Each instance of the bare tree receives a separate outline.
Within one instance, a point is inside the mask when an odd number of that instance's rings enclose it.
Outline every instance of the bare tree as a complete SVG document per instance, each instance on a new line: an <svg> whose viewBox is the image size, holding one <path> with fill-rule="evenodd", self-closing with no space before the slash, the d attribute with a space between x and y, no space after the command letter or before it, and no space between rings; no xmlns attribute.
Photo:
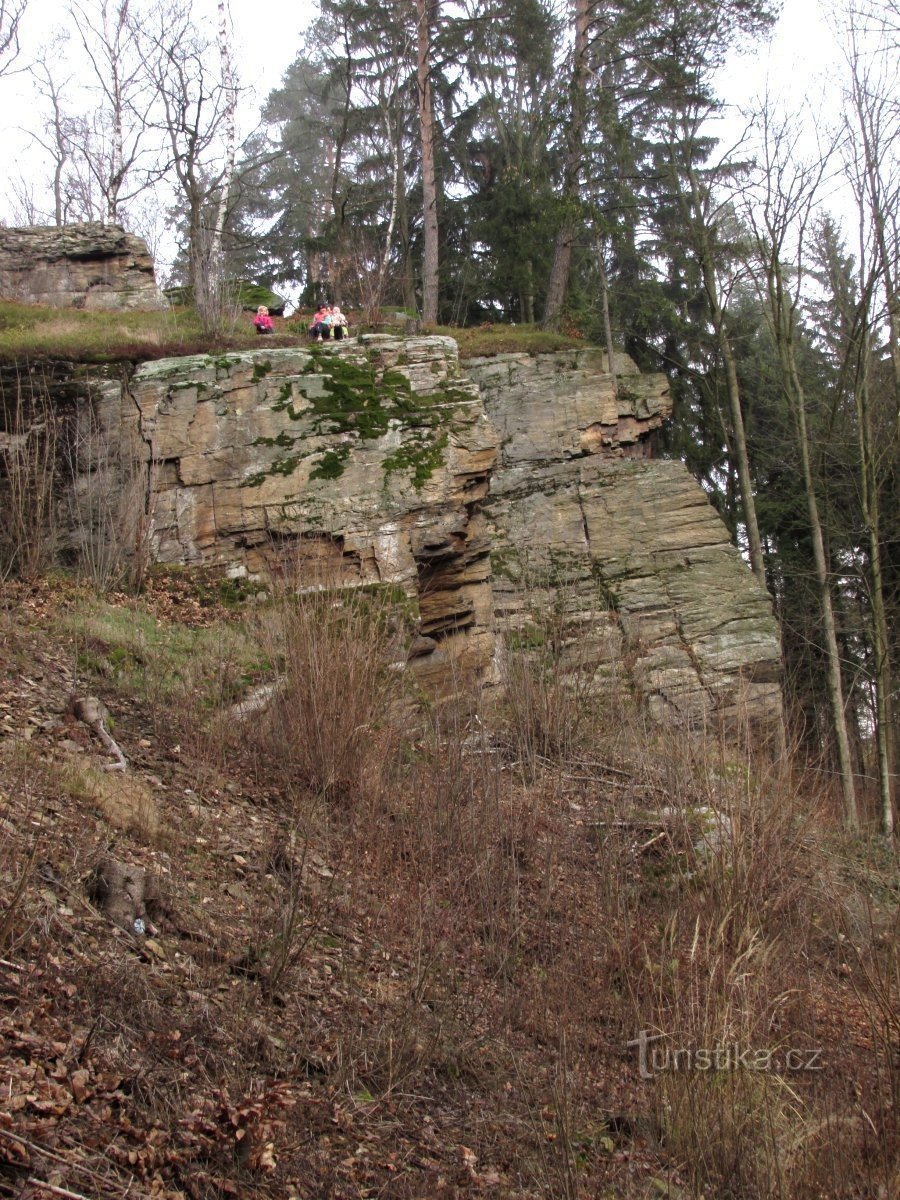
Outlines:
<svg viewBox="0 0 900 1200"><path fill-rule="evenodd" d="M845 825L853 831L859 826L853 766L844 700L841 664L832 597L833 582L825 547L807 415L808 396L799 364L798 343L800 324L801 290L805 281L805 253L820 186L829 166L830 152L822 153L817 160L806 164L799 153L798 136L785 122L778 122L767 103L759 115L762 140L757 193L745 210L753 235L756 276L780 362L782 390L792 415L801 467L819 596L828 679L828 690L843 800Z"/></svg>
<svg viewBox="0 0 900 1200"><path fill-rule="evenodd" d="M54 77L48 59L52 57L62 57L59 53L65 40L61 38L56 41L50 52L41 55L32 68L38 91L49 104L49 114L44 125L43 137L35 134L35 139L49 154L53 167L52 189L54 202L54 215L57 226L63 225L66 215L66 207L64 195L64 173L70 154L71 126L63 111L63 91L69 79L60 82Z"/></svg>
<svg viewBox="0 0 900 1200"><path fill-rule="evenodd" d="M150 111L154 98L148 86L138 50L135 18L130 0L72 0L69 12L91 72L91 88L101 99L90 115L78 117L70 137L71 148L77 160L84 190L96 194L95 204L101 220L115 222L121 219L123 205L153 183L157 177L152 168L139 173L138 166L153 153L147 145Z"/></svg>
<svg viewBox="0 0 900 1200"><path fill-rule="evenodd" d="M0 76L10 70L20 53L19 37L21 21L27 6L27 0L0 0Z"/></svg>
<svg viewBox="0 0 900 1200"><path fill-rule="evenodd" d="M869 595L872 611L875 706L875 729L882 833L890 837L894 829L892 782L894 727L891 650L883 560L882 495L896 466L900 436L900 227L897 215L900 201L900 93L896 73L896 36L900 11L896 3L874 3L862 8L849 7L844 15L845 35L842 39L848 70L845 110L844 167L855 197L858 216L858 305L850 323L854 335L847 347L852 369L859 455L859 490L868 543ZM877 404L873 382L879 329L887 335L892 418L884 419ZM880 312L873 301L880 291Z"/></svg>
<svg viewBox="0 0 900 1200"><path fill-rule="evenodd" d="M190 7L164 1L148 17L142 26L141 51L145 71L155 87L160 107L158 123L167 145L167 167L173 174L183 203L186 228L188 285L193 289L198 308L204 312L207 286L212 282L217 290L220 282L218 256L221 248L213 236L217 219L208 220L210 207L220 195L228 170L226 126L229 109L229 91L218 69L216 48L199 33L191 18Z"/></svg>

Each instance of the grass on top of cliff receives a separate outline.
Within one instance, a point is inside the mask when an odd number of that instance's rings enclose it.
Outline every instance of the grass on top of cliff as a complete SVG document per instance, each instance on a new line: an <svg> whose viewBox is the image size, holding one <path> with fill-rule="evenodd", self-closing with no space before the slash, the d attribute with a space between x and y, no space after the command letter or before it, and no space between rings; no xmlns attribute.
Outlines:
<svg viewBox="0 0 900 1200"><path fill-rule="evenodd" d="M57 358L82 362L98 362L151 359L250 347L260 340L253 329L251 313L241 313L234 329L227 333L212 334L204 329L195 309L187 307L175 307L162 311L90 311L21 304L0 300L0 359ZM285 344L276 333L267 344Z"/></svg>
<svg viewBox="0 0 900 1200"><path fill-rule="evenodd" d="M0 301L0 362L37 358L55 358L81 362L136 361L254 347L261 343L252 326L252 313L241 313L232 329L215 334L205 330L195 308L175 307L162 311L90 311L21 304L11 301ZM577 347L585 343L567 334L546 332L532 325L485 324L470 328L436 327L423 329L423 333L451 336L457 341L462 359L509 353L545 353ZM275 318L275 336L264 340L267 346L295 345L299 339L305 341L305 319L290 318L288 322ZM361 331L359 327L351 326L354 333Z"/></svg>
<svg viewBox="0 0 900 1200"><path fill-rule="evenodd" d="M504 354L529 354L550 353L561 350L584 348L585 340L566 333L543 330L539 326L526 324L514 325L486 323L468 328L445 326L424 327L422 333L453 337L458 344L460 360Z"/></svg>

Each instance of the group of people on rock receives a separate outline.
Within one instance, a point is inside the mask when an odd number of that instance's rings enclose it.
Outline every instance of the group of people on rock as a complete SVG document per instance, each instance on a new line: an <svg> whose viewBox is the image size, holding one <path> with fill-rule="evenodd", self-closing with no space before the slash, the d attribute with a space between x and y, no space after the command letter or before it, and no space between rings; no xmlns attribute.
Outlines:
<svg viewBox="0 0 900 1200"><path fill-rule="evenodd" d="M338 305L330 306L320 304L309 327L309 336L318 341L331 338L341 340L349 334L347 319ZM273 322L267 306L260 305L253 322L258 334L265 335L273 333Z"/></svg>
<svg viewBox="0 0 900 1200"><path fill-rule="evenodd" d="M317 310L309 327L309 336L317 341L326 340L332 337L336 340L341 340L348 335L348 323L339 306L320 305Z"/></svg>

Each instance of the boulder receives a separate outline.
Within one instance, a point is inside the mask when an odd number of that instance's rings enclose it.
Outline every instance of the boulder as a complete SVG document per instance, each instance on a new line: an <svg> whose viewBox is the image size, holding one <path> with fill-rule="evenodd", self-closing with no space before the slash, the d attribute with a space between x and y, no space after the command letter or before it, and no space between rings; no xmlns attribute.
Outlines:
<svg viewBox="0 0 900 1200"><path fill-rule="evenodd" d="M63 226L0 227L0 296L29 304L102 310L141 309L163 309L167 303L156 285L153 261L144 240L116 225L83 223Z"/></svg>

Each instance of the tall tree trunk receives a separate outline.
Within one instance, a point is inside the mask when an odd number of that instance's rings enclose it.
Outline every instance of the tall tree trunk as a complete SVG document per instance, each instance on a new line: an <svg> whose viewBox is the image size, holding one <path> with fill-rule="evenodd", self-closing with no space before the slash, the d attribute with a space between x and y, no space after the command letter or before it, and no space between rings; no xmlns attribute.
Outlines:
<svg viewBox="0 0 900 1200"><path fill-rule="evenodd" d="M811 463L804 390L797 366L793 338L793 313L787 301L781 266L776 263L769 268L768 281L772 320L784 378L785 393L792 410L800 455L813 553L821 607L828 676L828 689L843 801L845 826L853 832L859 828L853 767L844 703L840 653L837 638L828 567Z"/></svg>
<svg viewBox="0 0 900 1200"><path fill-rule="evenodd" d="M523 281L520 292L520 318L522 322L529 325L534 323L534 283L533 262L530 257L524 264Z"/></svg>
<svg viewBox="0 0 900 1200"><path fill-rule="evenodd" d="M604 260L605 248L602 240L598 240L597 249L597 257L598 271L601 287L601 300L604 336L607 356L607 367L610 374L615 374L613 337L611 325L609 303L609 292L608 279Z"/></svg>
<svg viewBox="0 0 900 1200"><path fill-rule="evenodd" d="M686 173L690 189L690 216L695 232L702 276L717 344L724 363L732 431L732 437L751 567L760 584L766 589L767 584L764 558L756 513L735 355L727 328L714 266L712 246L697 171L688 165Z"/></svg>
<svg viewBox="0 0 900 1200"><path fill-rule="evenodd" d="M417 40L417 84L422 164L423 216L422 317L425 324L436 324L438 316L439 276L439 234L435 158L435 131L431 77L432 62L431 29L439 17L439 0L416 0Z"/></svg>
<svg viewBox="0 0 900 1200"><path fill-rule="evenodd" d="M568 291L571 266L572 250L578 231L577 207L580 195L581 166L584 150L584 137L586 121L588 65L588 34L591 4L589 0L575 0L575 36L573 54L573 70L570 88L570 111L562 191L563 217L556 236L553 261L547 291L543 321L544 328L558 328Z"/></svg>
<svg viewBox="0 0 900 1200"><path fill-rule="evenodd" d="M226 0L218 0L218 44L222 81L225 99L225 160L215 222L210 245L210 270L220 271L225 268L221 260L225 225L228 211L228 202L235 170L237 90L229 35L230 15Z"/></svg>
<svg viewBox="0 0 900 1200"><path fill-rule="evenodd" d="M860 495L862 512L869 544L870 601L872 610L875 704L875 732L879 790L881 832L888 838L894 833L891 769L891 692L890 646L885 606L880 537L880 505L877 472L873 442L868 378L869 354L864 348L860 376L854 389L857 417L857 433L860 456Z"/></svg>
<svg viewBox="0 0 900 1200"><path fill-rule="evenodd" d="M406 190L402 173L398 189L398 224L400 247L402 257L401 268L401 283L404 308L412 312L416 312L415 272L410 247L409 213L406 198Z"/></svg>

